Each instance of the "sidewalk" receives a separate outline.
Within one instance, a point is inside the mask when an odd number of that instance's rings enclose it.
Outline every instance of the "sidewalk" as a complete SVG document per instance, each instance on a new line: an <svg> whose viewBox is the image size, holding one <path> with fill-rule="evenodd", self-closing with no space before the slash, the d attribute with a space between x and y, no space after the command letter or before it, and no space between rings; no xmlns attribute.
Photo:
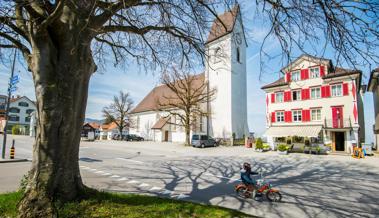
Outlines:
<svg viewBox="0 0 379 218"><path fill-rule="evenodd" d="M3 163L7 163L22 162L26 162L30 160L26 159L4 159L0 158L0 164Z"/></svg>

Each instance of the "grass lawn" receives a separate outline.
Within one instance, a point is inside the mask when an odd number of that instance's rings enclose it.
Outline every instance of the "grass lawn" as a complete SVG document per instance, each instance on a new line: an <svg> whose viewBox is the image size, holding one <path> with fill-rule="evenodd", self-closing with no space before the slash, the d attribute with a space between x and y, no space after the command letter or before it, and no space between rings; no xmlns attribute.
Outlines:
<svg viewBox="0 0 379 218"><path fill-rule="evenodd" d="M236 211L218 207L181 201L148 196L128 194L122 194L99 192L91 192L83 199L79 201L67 203L63 205L57 206L58 208L59 217L87 217L126 217L135 218L144 217L148 218L153 217L168 217L173 218L196 217L203 218L207 217L211 218L222 217L251 217L247 215ZM22 192L12 192L14 193L0 194L0 217L16 217L17 213L17 204L22 196Z"/></svg>

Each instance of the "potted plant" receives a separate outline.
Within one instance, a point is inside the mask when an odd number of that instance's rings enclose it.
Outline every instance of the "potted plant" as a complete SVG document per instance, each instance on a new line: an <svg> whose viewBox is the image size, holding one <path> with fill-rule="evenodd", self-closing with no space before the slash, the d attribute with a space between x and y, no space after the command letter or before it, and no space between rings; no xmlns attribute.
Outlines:
<svg viewBox="0 0 379 218"><path fill-rule="evenodd" d="M269 144L265 143L263 145L263 150L265 151L269 151L271 147L270 146Z"/></svg>
<svg viewBox="0 0 379 218"><path fill-rule="evenodd" d="M263 142L261 138L258 138L256 141L255 146L255 150L261 152L262 152L264 147L263 146Z"/></svg>
<svg viewBox="0 0 379 218"><path fill-rule="evenodd" d="M288 146L284 144L279 144L277 148L278 153L282 155L287 155L288 153Z"/></svg>

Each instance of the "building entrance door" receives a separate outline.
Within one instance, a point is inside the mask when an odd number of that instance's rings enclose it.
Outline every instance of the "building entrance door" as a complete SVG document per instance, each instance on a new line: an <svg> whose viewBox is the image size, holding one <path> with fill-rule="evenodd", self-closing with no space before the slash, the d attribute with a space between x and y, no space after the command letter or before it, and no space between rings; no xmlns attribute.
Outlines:
<svg viewBox="0 0 379 218"><path fill-rule="evenodd" d="M165 135L164 140L165 141L167 142L168 140L169 132L167 131L165 131Z"/></svg>
<svg viewBox="0 0 379 218"><path fill-rule="evenodd" d="M334 136L335 142L335 150L338 151L345 151L345 132L335 132L335 138Z"/></svg>

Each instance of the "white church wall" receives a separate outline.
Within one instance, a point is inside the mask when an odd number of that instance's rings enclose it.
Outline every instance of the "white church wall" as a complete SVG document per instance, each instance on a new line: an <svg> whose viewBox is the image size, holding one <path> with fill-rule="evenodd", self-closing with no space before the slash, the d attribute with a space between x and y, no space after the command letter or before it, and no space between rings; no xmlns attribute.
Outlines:
<svg viewBox="0 0 379 218"><path fill-rule="evenodd" d="M210 88L216 88L216 94L214 100L210 104L210 110L211 115L210 124L210 135L219 138L225 138L230 137L232 133L231 118L231 73L230 75L231 68L231 64L229 60L231 55L230 50L231 47L230 34L225 36L208 44L208 50L211 59L206 69L206 76L208 76ZM220 49L220 53L218 53L216 58L215 53L216 49ZM217 58L221 59L219 61L215 60Z"/></svg>
<svg viewBox="0 0 379 218"><path fill-rule="evenodd" d="M236 138L241 138L248 135L247 112L247 98L246 59L246 44L244 38L242 26L240 20L240 15L235 19L237 19L232 36L233 36L231 46L231 70L232 68L231 77L231 83L232 81L231 89L232 97L231 95L232 103L231 105L232 109L231 117L232 123L232 132L236 134ZM240 62L237 61L237 48L239 49L240 57ZM240 34L240 45L238 42L237 38L237 34Z"/></svg>
<svg viewBox="0 0 379 218"><path fill-rule="evenodd" d="M154 138L154 133L152 129L151 128L156 122L157 117L156 112L149 112L145 113L140 113L133 115L132 119L133 121L133 126L134 127L130 128L130 133L138 135L142 137L146 140L153 140ZM139 124L138 121L138 117L139 119Z"/></svg>

